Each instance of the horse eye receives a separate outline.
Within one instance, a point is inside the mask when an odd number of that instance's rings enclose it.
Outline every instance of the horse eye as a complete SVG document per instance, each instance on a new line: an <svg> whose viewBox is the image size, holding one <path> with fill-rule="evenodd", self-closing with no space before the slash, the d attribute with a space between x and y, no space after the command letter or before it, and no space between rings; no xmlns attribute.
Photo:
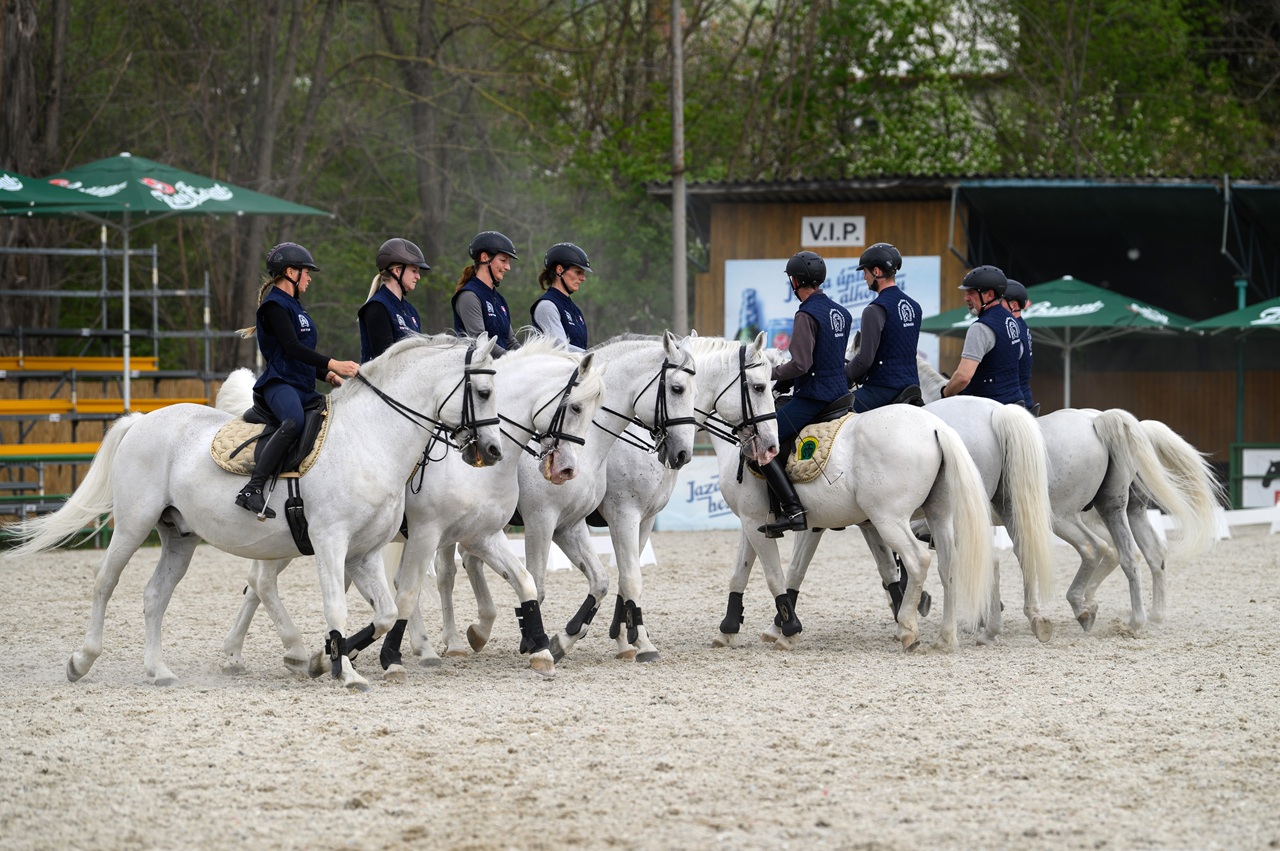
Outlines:
<svg viewBox="0 0 1280 851"><path fill-rule="evenodd" d="M761 383L754 385L753 389L755 393L762 395L766 393L766 384Z"/></svg>
<svg viewBox="0 0 1280 851"><path fill-rule="evenodd" d="M683 395L685 388L681 385L672 385L672 393L675 395Z"/></svg>
<svg viewBox="0 0 1280 851"><path fill-rule="evenodd" d="M491 390L487 389L481 389L477 391L477 393L481 400L488 400L491 396Z"/></svg>
<svg viewBox="0 0 1280 851"><path fill-rule="evenodd" d="M572 413L576 415L582 413L582 405L575 403L570 405L570 408Z"/></svg>

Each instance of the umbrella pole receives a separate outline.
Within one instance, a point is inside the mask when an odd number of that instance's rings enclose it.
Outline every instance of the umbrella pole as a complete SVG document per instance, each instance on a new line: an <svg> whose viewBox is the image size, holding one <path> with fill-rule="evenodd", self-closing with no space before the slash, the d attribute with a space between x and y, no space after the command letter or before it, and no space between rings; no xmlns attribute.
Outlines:
<svg viewBox="0 0 1280 851"><path fill-rule="evenodd" d="M1064 331L1063 365L1064 371L1063 408L1071 408L1071 354L1072 350L1070 338L1071 336L1071 330L1068 326Z"/></svg>
<svg viewBox="0 0 1280 851"><path fill-rule="evenodd" d="M1245 337L1242 333L1238 338L1237 343L1238 348L1237 359L1236 437L1235 442L1239 444L1244 442L1244 415L1246 382ZM1235 282L1238 298L1238 309L1245 309L1246 291L1249 282L1243 278L1238 278Z"/></svg>
<svg viewBox="0 0 1280 851"><path fill-rule="evenodd" d="M130 262L129 239L130 226L129 219L129 210L123 213L123 247L124 251L123 282L123 362L124 369L123 384L123 409L126 414L130 412L131 404L131 352L130 321Z"/></svg>

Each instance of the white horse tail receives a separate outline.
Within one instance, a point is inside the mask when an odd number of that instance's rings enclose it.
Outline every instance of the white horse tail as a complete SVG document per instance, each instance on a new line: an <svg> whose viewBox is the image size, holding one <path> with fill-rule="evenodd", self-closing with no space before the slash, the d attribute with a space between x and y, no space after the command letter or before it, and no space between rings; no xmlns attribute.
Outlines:
<svg viewBox="0 0 1280 851"><path fill-rule="evenodd" d="M230 373L224 381L217 394L215 408L237 417L242 415L253 406L253 386L256 380L252 371L242 366Z"/></svg>
<svg viewBox="0 0 1280 851"><path fill-rule="evenodd" d="M992 425L1001 444L1003 455L1003 481L1019 536L1017 556L1023 571L1034 578L1040 599L1049 600L1053 593L1053 574L1051 536L1052 514L1048 491L1047 451L1042 432L1031 413L1018 405L1000 405L994 412Z"/></svg>
<svg viewBox="0 0 1280 851"><path fill-rule="evenodd" d="M1189 517L1178 517L1180 533L1173 545L1181 556L1192 556L1204 551L1214 540L1213 515L1220 502L1222 489L1207 458L1166 424L1155 420L1145 420L1140 423L1152 445L1167 477L1183 495L1189 508Z"/></svg>
<svg viewBox="0 0 1280 851"><path fill-rule="evenodd" d="M113 509L112 469L118 449L129 428L144 414L134 413L117 421L106 434L88 471L79 487L57 511L27 520L9 528L18 545L7 553L7 557L19 557L51 549L69 541L88 529L87 538L104 528Z"/></svg>
<svg viewBox="0 0 1280 851"><path fill-rule="evenodd" d="M1133 488L1143 497L1158 505L1173 517L1182 528L1190 528L1199 522L1185 495L1173 483L1162 466L1154 446L1139 422L1131 413L1122 409L1109 409L1099 414L1094 421L1095 432L1107 448L1113 462L1134 473Z"/></svg>
<svg viewBox="0 0 1280 851"><path fill-rule="evenodd" d="M962 626L975 627L988 604L993 580L991 509L979 472L957 432L948 425L939 425L935 431L943 458L942 478L951 500L955 555L950 565L951 590L955 593L957 622Z"/></svg>

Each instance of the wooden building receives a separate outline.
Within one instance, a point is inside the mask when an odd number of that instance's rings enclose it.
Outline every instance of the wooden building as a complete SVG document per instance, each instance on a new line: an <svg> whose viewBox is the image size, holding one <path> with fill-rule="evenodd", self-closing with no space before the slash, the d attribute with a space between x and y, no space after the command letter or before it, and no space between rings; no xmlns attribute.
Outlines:
<svg viewBox="0 0 1280 851"><path fill-rule="evenodd" d="M982 263L996 265L1028 286L1069 275L1200 321L1236 309L1242 289L1249 304L1280 295L1280 184L1230 180L1122 180L876 178L852 180L757 183L694 183L687 187L690 224L706 248L706 270L694 280L693 326L704 333L725 333L725 263L733 260L786 258L802 248L812 248L827 258L854 257L874 242L892 242L906 255L939 256L941 311L963 305L958 286L967 270ZM1234 334L1206 337L1190 335L1173 340L1132 337L1097 344L1077 352L1072 362L1072 402L1075 407L1125 408L1139 417L1164 421L1223 466L1234 442L1280 444L1280 332L1250 336L1243 348ZM1063 370L1055 351L1038 349L1032 389L1045 414L1061 405ZM807 218L856 218L866 231L844 245L805 245L801 230ZM947 338L940 345L941 368L949 372L958 360L961 341ZM670 199L670 185L651 187L652 196ZM776 286L786 287L781 266Z"/></svg>

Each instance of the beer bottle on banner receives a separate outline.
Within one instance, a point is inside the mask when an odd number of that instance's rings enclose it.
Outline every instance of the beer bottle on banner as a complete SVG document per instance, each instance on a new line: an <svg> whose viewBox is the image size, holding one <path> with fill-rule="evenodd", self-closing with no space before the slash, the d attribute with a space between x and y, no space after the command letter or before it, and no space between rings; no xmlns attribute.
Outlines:
<svg viewBox="0 0 1280 851"><path fill-rule="evenodd" d="M756 289L748 288L743 291L740 305L739 318L739 329L736 336L737 342L748 343L753 342L762 329L762 319Z"/></svg>

